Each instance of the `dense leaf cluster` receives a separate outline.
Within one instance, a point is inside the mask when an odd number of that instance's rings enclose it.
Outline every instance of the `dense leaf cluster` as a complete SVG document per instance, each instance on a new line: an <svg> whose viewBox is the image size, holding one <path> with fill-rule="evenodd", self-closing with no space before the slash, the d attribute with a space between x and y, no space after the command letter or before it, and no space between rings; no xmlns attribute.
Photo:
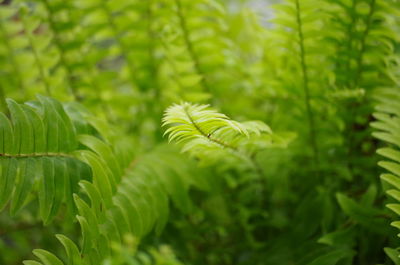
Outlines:
<svg viewBox="0 0 400 265"><path fill-rule="evenodd" d="M183 264L238 265L290 264L303 265L400 264L396 227L400 227L400 156L400 115L399 2L392 0L303 0L261 1L266 10L249 9L253 1L192 0L13 0L0 3L0 264L53 265L179 265Z"/></svg>

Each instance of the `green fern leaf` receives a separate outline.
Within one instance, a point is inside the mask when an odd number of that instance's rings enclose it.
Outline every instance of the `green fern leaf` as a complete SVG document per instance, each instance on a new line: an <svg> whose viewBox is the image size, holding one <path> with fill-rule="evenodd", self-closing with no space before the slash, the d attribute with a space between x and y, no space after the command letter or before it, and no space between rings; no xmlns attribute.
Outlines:
<svg viewBox="0 0 400 265"><path fill-rule="evenodd" d="M22 105L10 99L7 100L11 116L10 121L4 114L0 115L2 130L0 140L1 151L0 156L1 173L0 184L1 193L0 198L0 208L4 208L11 199L10 213L14 215L23 207L28 195L34 191L34 182L39 182L39 196L40 216L45 224L49 223L57 214L62 203L66 203L71 214L75 208L72 201L72 193L77 192L79 179L91 179L90 168L75 158L72 153L77 147L77 137L73 126L68 116L59 102L46 97L39 97L39 103Z"/></svg>
<svg viewBox="0 0 400 265"><path fill-rule="evenodd" d="M249 160L254 154L263 149L274 146L285 145L283 139L273 134L270 128L264 123L260 121L255 121L239 122L229 119L226 115L219 113L205 105L199 105L186 103L171 106L165 112L163 120L163 126L168 126L165 132L168 136L170 141L183 144L182 150L205 160L214 160L222 159L232 154L245 160Z"/></svg>

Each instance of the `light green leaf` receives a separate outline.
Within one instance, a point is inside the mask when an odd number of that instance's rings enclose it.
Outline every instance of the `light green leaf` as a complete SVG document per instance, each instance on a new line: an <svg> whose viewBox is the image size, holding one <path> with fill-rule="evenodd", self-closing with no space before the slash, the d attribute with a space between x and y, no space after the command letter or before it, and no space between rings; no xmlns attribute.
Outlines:
<svg viewBox="0 0 400 265"><path fill-rule="evenodd" d="M39 249L35 249L37 250L33 250L33 254L41 260L41 263L42 261L44 265L64 265L64 263L53 254L45 250Z"/></svg>

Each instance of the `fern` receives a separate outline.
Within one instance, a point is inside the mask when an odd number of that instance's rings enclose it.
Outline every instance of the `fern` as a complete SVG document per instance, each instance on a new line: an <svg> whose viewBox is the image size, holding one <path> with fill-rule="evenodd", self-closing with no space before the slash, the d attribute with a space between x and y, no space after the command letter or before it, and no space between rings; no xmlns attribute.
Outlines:
<svg viewBox="0 0 400 265"><path fill-rule="evenodd" d="M291 0L264 2L256 11L251 0L131 0L111 1L13 0L0 3L0 200L0 264L14 264L23 261L28 265L115 264L181 264L180 260L194 264L341 264L400 263L391 228L385 224L392 216L382 209L382 193L376 180L378 156L374 153L378 143L371 135L370 121L375 129L374 136L390 145L377 151L388 158L379 165L391 172L382 175L385 190L391 184L388 194L397 199L399 97L398 92L398 2L388 0ZM164 144L162 129L177 146ZM164 248L153 250L165 244L172 246L177 257ZM388 207L398 213L398 204L390 203ZM379 103L373 117L374 96Z"/></svg>
<svg viewBox="0 0 400 265"><path fill-rule="evenodd" d="M1 55L1 63L3 67L2 75L9 75L13 77L9 78L2 78L2 82L1 87L3 98L2 96L3 112L6 108L5 103L5 93L9 92L9 87L16 87L20 94L27 97L25 87L23 83L23 79L20 66L12 43L10 43L10 36L17 35L20 29L20 25L16 25L13 27L5 27L6 21L11 20L16 13L17 12L15 8L1 8L0 18L2 23L0 30L2 42Z"/></svg>
<svg viewBox="0 0 400 265"><path fill-rule="evenodd" d="M373 134L376 138L381 140L390 145L388 147L377 149L377 153L384 157L385 160L379 162L379 166L388 171L380 176L383 181L388 184L391 188L385 192L397 202L395 203L390 203L386 206L395 213L400 215L398 202L399 200L399 184L400 170L399 172L400 154L399 150L400 144L400 138L399 140L400 131L398 126L400 119L400 109L398 103L400 99L399 89L395 88L389 88L387 89L381 90L377 97L378 101L376 109L378 111L373 115L377 120L370 125L377 130ZM394 249L387 248L386 251L391 258L398 263L399 253ZM390 224L399 229L399 221L395 221Z"/></svg>
<svg viewBox="0 0 400 265"><path fill-rule="evenodd" d="M284 139L274 136L269 126L260 121L249 121L241 123L230 119L223 114L219 113L205 105L195 105L188 103L181 103L183 104L170 106L166 111L163 120L163 126L170 126L164 133L169 135L169 141L175 141L178 143L183 143L183 152L188 151L197 157L211 161L221 159L230 153L241 158L254 163L253 158L258 151L276 145L285 145Z"/></svg>
<svg viewBox="0 0 400 265"><path fill-rule="evenodd" d="M171 248L165 245L162 245L158 248L152 248L145 252L144 251L138 252L135 256L130 250L129 245L133 244L132 240L126 240L130 243L122 247L118 245L114 245L118 252L118 256L114 258L106 260L104 264L125 264L129 262L136 265L152 265L150 264L159 265L179 265L184 264L178 260L171 249Z"/></svg>
<svg viewBox="0 0 400 265"><path fill-rule="evenodd" d="M281 60L286 60L290 63L284 67L295 69L293 78L282 81L294 95L303 99L303 105L299 106L297 102L295 104L305 116L305 121L308 125L307 133L307 137L311 151L312 161L314 165L314 172L318 175L320 165L319 160L319 142L317 133L322 124L318 116L322 110L316 108L320 99L324 97L325 91L316 84L323 83L324 75L320 70L326 64L319 53L317 45L321 37L317 33L321 28L321 21L324 15L316 16L316 12L321 12L319 6L316 6L314 1L297 1L294 0L275 5L277 16L271 21L278 25L277 28L269 33L274 44L277 45L277 52L282 53Z"/></svg>
<svg viewBox="0 0 400 265"><path fill-rule="evenodd" d="M182 96L173 99L176 100L187 100L191 101L196 100L204 101L210 98L210 93L218 93L216 87L225 87L233 84L228 82L229 77L214 74L214 70L224 67L230 67L228 63L231 59L226 52L230 47L230 43L226 33L226 26L224 20L226 13L224 7L214 0L210 1L196 1L178 0L169 5L170 10L174 12L170 15L168 23L163 29L163 33L160 38L166 60L165 65L170 67L164 69L162 64L162 73L167 75L165 81L168 85L167 96L171 97L171 91L179 91ZM214 53L215 49L221 53ZM210 43L210 39L215 40ZM213 19L209 19L211 15Z"/></svg>
<svg viewBox="0 0 400 265"><path fill-rule="evenodd" d="M45 224L49 223L59 211L62 202L67 203L70 212L75 210L72 200L72 194L77 191L77 184L80 179L90 179L90 169L84 164L75 158L74 153L78 147L75 129L60 103L52 99L44 97L39 97L40 101L30 105L28 104L21 105L12 100L7 100L11 116L11 121L1 113L2 127L0 140L1 150L1 163L2 171L1 185L2 189L1 196L1 208L3 208L11 198L10 212L14 215L23 207L29 194L34 191L33 186L34 182L38 182L39 188L38 192L41 218Z"/></svg>
<svg viewBox="0 0 400 265"><path fill-rule="evenodd" d="M344 1L331 1L332 4L325 6L331 9L327 11L330 24L332 30L328 31L327 41L335 48L331 51L338 56L331 55L331 59L334 60L335 65L334 69L337 78L335 86L339 89L348 89L352 90L361 88L368 90L377 86L376 82L384 83L387 79L380 80L375 77L384 69L382 64L385 57L379 57L378 54L385 55L390 55L393 50L393 45L390 40L394 35L391 27L388 27L388 20L384 14L390 13L391 9L389 1L352 1L348 2ZM340 21L336 16L337 11L343 14ZM340 31L346 34L337 34Z"/></svg>
<svg viewBox="0 0 400 265"><path fill-rule="evenodd" d="M190 212L192 208L187 192L190 185L195 185L201 189L205 188L204 184L193 177L196 173L192 172L193 165L182 166L181 162L184 158L180 156L171 156L171 149L160 148L152 153L127 164L126 152L118 149L118 144L113 148L107 143L97 137L101 126L94 121L91 126L99 128L91 135L77 134L74 124L78 124L76 114L72 120L58 101L45 97L39 97L39 101L22 105L8 99L11 116L11 122L2 114L1 143L1 198L2 208L11 199L10 209L12 214L16 213L25 203L29 193L36 192L34 182L39 182L38 192L41 217L45 224L49 224L59 211L61 203L65 202L69 209L67 216L73 216L75 212L82 231L83 244L79 248L71 239L62 235L57 235L58 240L64 245L68 259L65 264L99 264L112 254L112 242L122 242L128 233L140 240L153 229L160 233L165 225L168 217L168 201L172 200L178 209L186 213ZM38 257L43 264L64 264L60 259L50 252L43 250L34 250L34 255ZM85 197L78 192L78 181ZM39 264L34 261L26 261L25 264ZM122 140L126 147L127 142ZM60 176L63 180L59 181Z"/></svg>
<svg viewBox="0 0 400 265"><path fill-rule="evenodd" d="M130 234L134 236L135 240L139 240L154 228L160 233L166 222L168 213L168 197L169 195L179 208L186 212L190 210L189 200L185 192L188 186L183 180L187 173L179 169L173 168L175 158L171 159L170 152L162 151L143 158L143 162L138 164L133 170L129 170L113 195L109 197L104 196L95 181L91 183L86 181L80 183L91 202L86 202L78 196L74 197L79 213L77 219L81 225L83 240L81 250L69 239L61 235L56 236L65 247L68 258L67 264L73 264L81 262L85 264L98 264L113 254L111 247L113 242L123 242L124 238ZM60 264L65 264L49 252L42 250L35 250L34 253L44 265L48 259L54 259ZM95 168L99 164L91 163L95 177L97 173ZM151 162L158 161L158 165L164 166L155 168ZM112 197L112 201L108 199Z"/></svg>

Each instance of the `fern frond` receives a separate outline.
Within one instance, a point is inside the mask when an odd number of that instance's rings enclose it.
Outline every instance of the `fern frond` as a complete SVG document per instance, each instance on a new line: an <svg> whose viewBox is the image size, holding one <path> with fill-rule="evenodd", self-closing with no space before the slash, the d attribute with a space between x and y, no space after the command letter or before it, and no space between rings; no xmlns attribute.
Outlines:
<svg viewBox="0 0 400 265"><path fill-rule="evenodd" d="M168 108L165 112L163 120L163 126L168 126L165 132L168 136L170 141L184 144L182 150L185 152L189 152L195 156L203 159L210 158L219 159L226 156L226 152L234 154L241 157L251 157L258 151L276 144L282 143L282 139L274 135L268 125L260 121L255 121L239 122L229 119L226 115L219 113L211 108L207 105L201 105L186 103L176 104Z"/></svg>
<svg viewBox="0 0 400 265"><path fill-rule="evenodd" d="M157 248L150 248L147 252L141 251L135 254L132 254L132 247L128 247L133 244L131 242L130 244L126 243L127 244L122 246L117 245L114 247L117 251L116 257L111 258L107 259L107 264L120 265L126 264L130 262L136 265L183 265L183 263L178 260L173 251L170 247L166 245L162 245ZM132 241L131 239L126 241Z"/></svg>
<svg viewBox="0 0 400 265"><path fill-rule="evenodd" d="M3 208L11 199L10 212L14 215L23 207L29 194L36 191L33 184L39 182L39 188L38 193L41 218L45 224L49 223L58 212L62 203L67 203L70 212L73 213L75 208L72 201L72 194L77 192L78 182L82 179L91 179L90 167L76 159L73 153L77 150L78 144L75 129L60 103L50 98L44 97L39 97L39 102L32 104L19 104L9 98L7 102L11 116L10 120L1 112L0 117L0 163L1 167L0 174L0 208Z"/></svg>
<svg viewBox="0 0 400 265"><path fill-rule="evenodd" d="M171 1L165 1L165 5L169 7L170 14L168 24L163 27L163 33L161 37L162 49L166 59L163 63L163 67L162 77L168 85L167 96L178 95L170 91L177 91L182 96L178 98L172 98L172 100L188 100L193 101L195 100L204 101L210 98L210 93L216 93L229 85L233 85L228 77L229 70L226 75L215 74L217 69L228 69L230 58L226 52L230 47L229 39L225 36L227 27L224 22L225 14L225 10L221 4L214 0L209 1L203 0L195 1L179 0L175 0L171 6Z"/></svg>
<svg viewBox="0 0 400 265"><path fill-rule="evenodd" d="M77 218L81 228L83 241L80 248L71 240L67 237L62 235L56 235L66 250L68 260L66 264L70 265L72 261L90 265L100 264L104 260L115 255L112 245L114 243L123 243L126 236L132 236L138 242L153 230L160 234L167 221L169 212L169 200L173 201L177 208L186 213L190 212L192 208L191 201L188 195L189 186L195 185L201 188L203 184L195 182L197 173L193 170L194 166L182 156L174 153L170 148L161 147L133 162L122 176L112 176L111 172L108 167L108 161L104 160L109 154L100 151L94 144L90 144L92 149L96 154L85 151L87 160L93 171L93 183L81 180L80 185L89 199L88 201L75 194L74 199L79 214ZM104 191L105 185L115 186L109 190ZM113 177L121 180L110 185ZM85 136L85 142L89 143L89 136ZM42 252L49 256L54 257L52 253ZM187 166L182 166L182 161L186 161ZM38 257L43 261L42 257Z"/></svg>
<svg viewBox="0 0 400 265"><path fill-rule="evenodd" d="M388 172L383 174L379 177L392 188L385 192L397 202L385 205L397 215L400 215L400 144L400 92L399 88L387 88L385 89L381 89L376 97L378 103L376 107L376 112L373 114L376 120L370 124L376 130L373 134L374 137L388 144L388 147L380 148L376 152L386 159L377 164ZM384 251L390 256L398 252L393 249L388 248ZM400 221L395 221L391 223L392 226L400 229ZM394 259L398 260L398 257Z"/></svg>
<svg viewBox="0 0 400 265"><path fill-rule="evenodd" d="M2 43L7 47L8 59L9 63L3 66L7 71L11 71L10 76L14 76L9 81L16 80L10 84L4 84L6 96L21 100L28 100L38 93L50 95L56 95L60 98L70 98L68 87L63 80L72 80L71 76L66 75L65 70L67 62L65 52L61 54L61 39L60 34L62 30L60 26L53 31L47 28L47 13L45 8L38 2L32 5L20 1L16 1L4 8L3 7L0 15L2 22ZM57 34L57 38L53 38L52 34ZM62 47L68 48L68 44ZM76 87L76 83L70 86ZM69 61L69 65L73 64Z"/></svg>
<svg viewBox="0 0 400 265"><path fill-rule="evenodd" d="M324 61L324 57L319 45L321 40L322 22L325 14L321 12L321 5L316 5L314 1L306 0L302 1L296 0L289 0L275 5L276 16L271 22L276 24L276 28L268 32L268 39L272 40L270 45L276 45L276 52L279 53L279 60L282 60L280 67L290 72L290 76L284 71L279 84L285 86L290 95L288 96L294 96L293 103L299 111L293 115L302 115L301 122L307 122L307 131L301 132L308 141L307 145L311 153L313 166L313 170L318 176L320 164L320 147L319 135L321 123L320 113L323 112L320 106L326 105L321 102L327 92L322 89L326 72L324 72L326 62ZM299 96L303 101L300 106Z"/></svg>
<svg viewBox="0 0 400 265"><path fill-rule="evenodd" d="M21 66L17 57L17 51L18 46L23 46L24 44L20 37L18 40L21 42L16 41L19 45L16 47L14 47L14 37L19 35L19 33L21 30L21 23L15 23L11 24L10 21L17 15L18 11L15 7L7 7L0 8L0 37L1 41L0 48L0 60L1 68L3 69L2 74L6 75L9 78L1 78L0 86L2 90L2 95L8 95L5 93L10 92L11 87L19 92L19 99L26 99L27 97L26 84L24 84L24 79L22 73ZM5 104L3 105L3 112L5 109ZM9 28L7 25L10 23ZM2 101L4 103L4 97Z"/></svg>
<svg viewBox="0 0 400 265"><path fill-rule="evenodd" d="M390 15L394 10L391 1L377 1L373 0L360 2L354 1L327 1L328 4L323 7L327 16L325 23L327 28L325 39L330 48L328 51L328 59L332 62L333 70L335 73L334 87L338 89L348 89L352 90L362 88L368 90L385 83L386 78L382 78L382 72L384 72L384 62L385 56L392 54L394 47L394 43L397 37L389 23Z"/></svg>

